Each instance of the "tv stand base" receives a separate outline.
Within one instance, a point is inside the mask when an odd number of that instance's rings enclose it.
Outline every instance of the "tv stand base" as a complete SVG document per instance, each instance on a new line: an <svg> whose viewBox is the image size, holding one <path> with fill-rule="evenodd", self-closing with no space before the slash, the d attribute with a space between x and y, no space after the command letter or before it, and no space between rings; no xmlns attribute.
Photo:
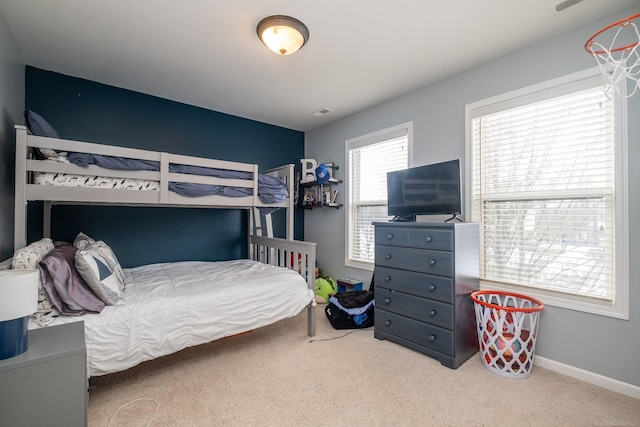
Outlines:
<svg viewBox="0 0 640 427"><path fill-rule="evenodd" d="M459 218L459 215L461 214L451 214L454 215L450 218L444 221L446 223L456 220L460 222L463 222L463 220Z"/></svg>
<svg viewBox="0 0 640 427"><path fill-rule="evenodd" d="M396 215L389 221L394 222L415 222L416 220L416 216L414 215L410 215L402 216Z"/></svg>

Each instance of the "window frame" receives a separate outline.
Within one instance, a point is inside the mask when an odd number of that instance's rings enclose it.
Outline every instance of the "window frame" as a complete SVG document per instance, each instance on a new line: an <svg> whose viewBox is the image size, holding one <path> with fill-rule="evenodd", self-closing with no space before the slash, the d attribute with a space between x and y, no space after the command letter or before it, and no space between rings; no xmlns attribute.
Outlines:
<svg viewBox="0 0 640 427"><path fill-rule="evenodd" d="M345 241L344 252L345 266L370 271L374 271L374 260L367 262L350 259L350 254L349 249L351 232L350 221L350 215L352 207L350 203L350 190L351 184L349 180L350 173L349 168L349 156L350 150L367 146L383 142L397 137L400 132L406 131L407 141L407 168L411 167L412 161L413 129L413 122L410 121L360 136L345 140L345 164L347 170L345 174L345 208L346 212L345 217Z"/></svg>
<svg viewBox="0 0 640 427"><path fill-rule="evenodd" d="M614 207L615 226L614 239L614 266L613 301L609 303L590 298L520 285L510 285L480 278L480 288L524 293L541 300L547 305L589 313L628 320L629 316L629 203L627 163L628 130L626 97L620 96L613 88L615 116L614 166L616 197ZM465 105L465 176L465 186L468 190L465 197L465 216L470 222L474 221L472 209L474 185L473 178L473 119L479 115L486 114L494 109L505 110L524 97L530 98L527 103L533 103L537 99L544 99L574 92L600 79L603 89L606 85L599 66L505 93ZM621 94L626 94L626 80L618 88Z"/></svg>

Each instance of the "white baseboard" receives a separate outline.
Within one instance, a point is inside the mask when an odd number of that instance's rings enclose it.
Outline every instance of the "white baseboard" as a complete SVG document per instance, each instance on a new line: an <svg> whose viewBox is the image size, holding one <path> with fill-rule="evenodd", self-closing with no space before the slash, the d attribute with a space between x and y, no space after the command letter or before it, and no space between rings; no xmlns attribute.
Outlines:
<svg viewBox="0 0 640 427"><path fill-rule="evenodd" d="M546 369L586 382L636 399L640 399L640 387L594 373L559 362L535 355L534 358L534 365Z"/></svg>

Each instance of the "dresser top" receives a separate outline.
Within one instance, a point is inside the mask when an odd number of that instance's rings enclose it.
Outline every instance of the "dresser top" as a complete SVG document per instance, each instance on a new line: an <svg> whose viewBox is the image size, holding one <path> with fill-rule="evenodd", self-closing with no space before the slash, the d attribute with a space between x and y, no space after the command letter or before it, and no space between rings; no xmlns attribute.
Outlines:
<svg viewBox="0 0 640 427"><path fill-rule="evenodd" d="M451 222L439 222L417 221L389 221L385 222L373 222L373 226L396 227L401 227L405 228L409 227L416 228L438 228L449 229L467 227L477 227L479 223Z"/></svg>

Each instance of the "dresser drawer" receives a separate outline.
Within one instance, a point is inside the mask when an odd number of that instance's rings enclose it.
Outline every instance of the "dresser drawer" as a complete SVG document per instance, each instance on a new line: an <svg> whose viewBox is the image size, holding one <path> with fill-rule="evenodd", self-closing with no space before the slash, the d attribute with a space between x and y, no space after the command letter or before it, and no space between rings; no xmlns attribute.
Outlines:
<svg viewBox="0 0 640 427"><path fill-rule="evenodd" d="M375 325L375 329L391 334L448 355L453 354L453 332L449 330L382 310L376 307L374 321Z"/></svg>
<svg viewBox="0 0 640 427"><path fill-rule="evenodd" d="M375 270L374 281L375 286L399 291L405 293L440 301L447 303L453 303L454 297L454 283L452 278L432 275L411 271L403 270L380 266L376 266Z"/></svg>
<svg viewBox="0 0 640 427"><path fill-rule="evenodd" d="M382 310L388 311L452 330L454 328L453 313L453 306L449 304L410 295L388 289L376 287L375 292L375 306Z"/></svg>
<svg viewBox="0 0 640 427"><path fill-rule="evenodd" d="M376 227L375 232L375 243L391 246L404 246L417 248L449 251L453 251L453 230L443 230L408 228L401 229L392 227Z"/></svg>
<svg viewBox="0 0 640 427"><path fill-rule="evenodd" d="M380 245L375 245L375 262L376 266L383 266L427 273L441 276L452 277L454 272L453 258L453 254L449 252L425 250L411 248Z"/></svg>

